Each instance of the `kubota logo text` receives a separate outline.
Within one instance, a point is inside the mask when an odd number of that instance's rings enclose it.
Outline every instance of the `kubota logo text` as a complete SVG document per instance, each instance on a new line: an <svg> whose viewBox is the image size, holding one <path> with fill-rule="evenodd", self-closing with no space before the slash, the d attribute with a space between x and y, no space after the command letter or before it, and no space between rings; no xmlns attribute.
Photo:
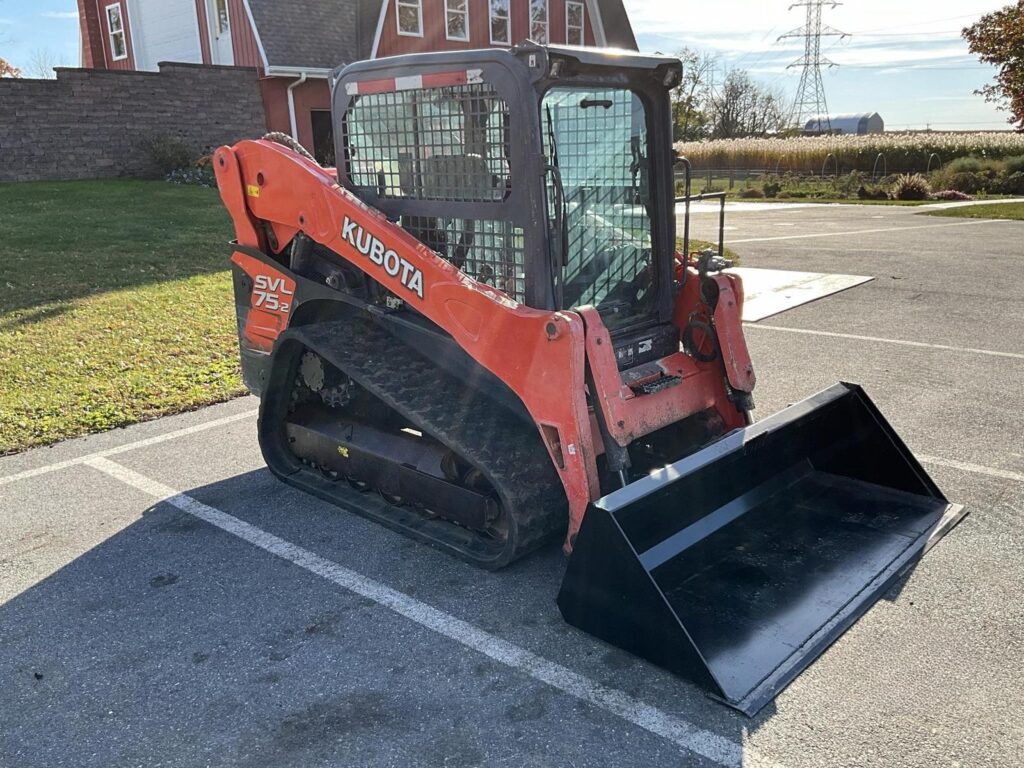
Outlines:
<svg viewBox="0 0 1024 768"><path fill-rule="evenodd" d="M346 217L342 231L342 238L350 244L361 254L369 258L371 262L380 267L392 278L398 278L403 286L421 299L425 298L422 272L391 249L387 248L380 240L365 230L357 223Z"/></svg>

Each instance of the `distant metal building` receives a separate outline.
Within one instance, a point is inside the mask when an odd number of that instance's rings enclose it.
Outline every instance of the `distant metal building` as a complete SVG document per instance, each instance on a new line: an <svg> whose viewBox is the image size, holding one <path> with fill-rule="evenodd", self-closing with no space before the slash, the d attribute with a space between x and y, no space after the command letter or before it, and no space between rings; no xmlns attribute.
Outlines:
<svg viewBox="0 0 1024 768"><path fill-rule="evenodd" d="M804 130L804 135L817 135L829 133L831 125L831 133L838 134L862 135L883 133L885 129L884 121L876 111L875 113L853 114L842 114L827 116L817 116L809 120L806 124Z"/></svg>

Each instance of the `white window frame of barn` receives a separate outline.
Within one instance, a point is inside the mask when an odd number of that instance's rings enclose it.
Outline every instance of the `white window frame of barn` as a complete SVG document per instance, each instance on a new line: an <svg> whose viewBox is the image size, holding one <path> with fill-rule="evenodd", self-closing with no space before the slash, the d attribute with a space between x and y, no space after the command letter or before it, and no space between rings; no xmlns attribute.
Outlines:
<svg viewBox="0 0 1024 768"><path fill-rule="evenodd" d="M445 0L445 9L446 39L454 41L469 42L471 37L469 22L469 0ZM462 17L464 36L453 35L451 29L452 18ZM462 8L452 7L461 4Z"/></svg>
<svg viewBox="0 0 1024 768"><path fill-rule="evenodd" d="M111 58L112 61L122 61L128 58L127 36L125 32L124 23L124 19L125 9L119 1L105 6L105 11L110 48ZM117 9L117 20L120 27L116 30L114 29L111 16L111 9ZM116 52L115 40L120 36L121 48L124 52L119 57Z"/></svg>
<svg viewBox="0 0 1024 768"><path fill-rule="evenodd" d="M566 41L566 45L577 45L581 47L585 45L585 28L586 24L585 3L580 0L566 0L565 7ZM577 8L579 12L579 25L570 25L570 8ZM573 36L575 32L578 36L578 42L574 41Z"/></svg>
<svg viewBox="0 0 1024 768"><path fill-rule="evenodd" d="M511 4L510 0L488 0L489 10L489 27L490 43L493 45L511 45L512 34L511 15ZM494 34L496 21L503 21L505 24L505 29L506 35L505 39L495 38ZM504 10L504 15L496 13L496 6L500 6Z"/></svg>
<svg viewBox="0 0 1024 768"><path fill-rule="evenodd" d="M417 37L422 38L424 35L422 0L396 0L396 18L397 34L400 36ZM402 8L415 8L417 13L417 31L413 32L403 30L402 23Z"/></svg>
<svg viewBox="0 0 1024 768"><path fill-rule="evenodd" d="M529 7L530 29L529 39L540 44L548 44L550 41L550 7L549 0L529 0ZM543 38L539 39L534 33L541 25L543 28ZM543 5L543 22L534 12Z"/></svg>

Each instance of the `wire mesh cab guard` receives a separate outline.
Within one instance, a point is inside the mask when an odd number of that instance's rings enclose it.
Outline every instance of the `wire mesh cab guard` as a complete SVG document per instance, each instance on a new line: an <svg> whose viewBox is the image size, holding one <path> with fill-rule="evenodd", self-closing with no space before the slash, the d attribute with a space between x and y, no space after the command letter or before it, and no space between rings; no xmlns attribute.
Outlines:
<svg viewBox="0 0 1024 768"><path fill-rule="evenodd" d="M545 187L553 150L546 146L538 110L544 94L557 87L579 85L594 89L618 89L643 94L656 137L648 159L651 167L672 167L666 87L678 82L681 66L676 58L524 44L509 50L492 49L407 55L356 63L336 73L332 107L339 183L373 208L379 210L476 280L501 288L515 300L538 309L564 309L554 278L563 265L553 263L560 254L550 221L549 192ZM674 192L670 173L659 176L653 245L661 254L658 306L664 321L671 316L672 255L675 249ZM649 196L620 200L618 209L651 202Z"/></svg>

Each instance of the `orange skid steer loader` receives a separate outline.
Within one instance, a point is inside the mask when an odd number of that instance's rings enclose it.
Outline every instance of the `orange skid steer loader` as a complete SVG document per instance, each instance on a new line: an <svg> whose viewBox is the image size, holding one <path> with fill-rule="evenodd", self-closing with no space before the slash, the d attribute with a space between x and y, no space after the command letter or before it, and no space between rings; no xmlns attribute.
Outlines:
<svg viewBox="0 0 1024 768"><path fill-rule="evenodd" d="M960 518L860 387L841 383L757 424L752 421L754 373L741 330L742 284L715 252L677 252L670 91L681 79L678 59L527 44L512 49L414 55L354 64L335 74L333 114L337 169L324 169L298 145L280 134L219 149L214 156L219 188L237 231L232 260L244 379L261 401L259 441L270 470L287 483L487 569L498 569L558 537L571 557L557 603L568 623L690 679L746 714L756 713L863 613Z"/></svg>

